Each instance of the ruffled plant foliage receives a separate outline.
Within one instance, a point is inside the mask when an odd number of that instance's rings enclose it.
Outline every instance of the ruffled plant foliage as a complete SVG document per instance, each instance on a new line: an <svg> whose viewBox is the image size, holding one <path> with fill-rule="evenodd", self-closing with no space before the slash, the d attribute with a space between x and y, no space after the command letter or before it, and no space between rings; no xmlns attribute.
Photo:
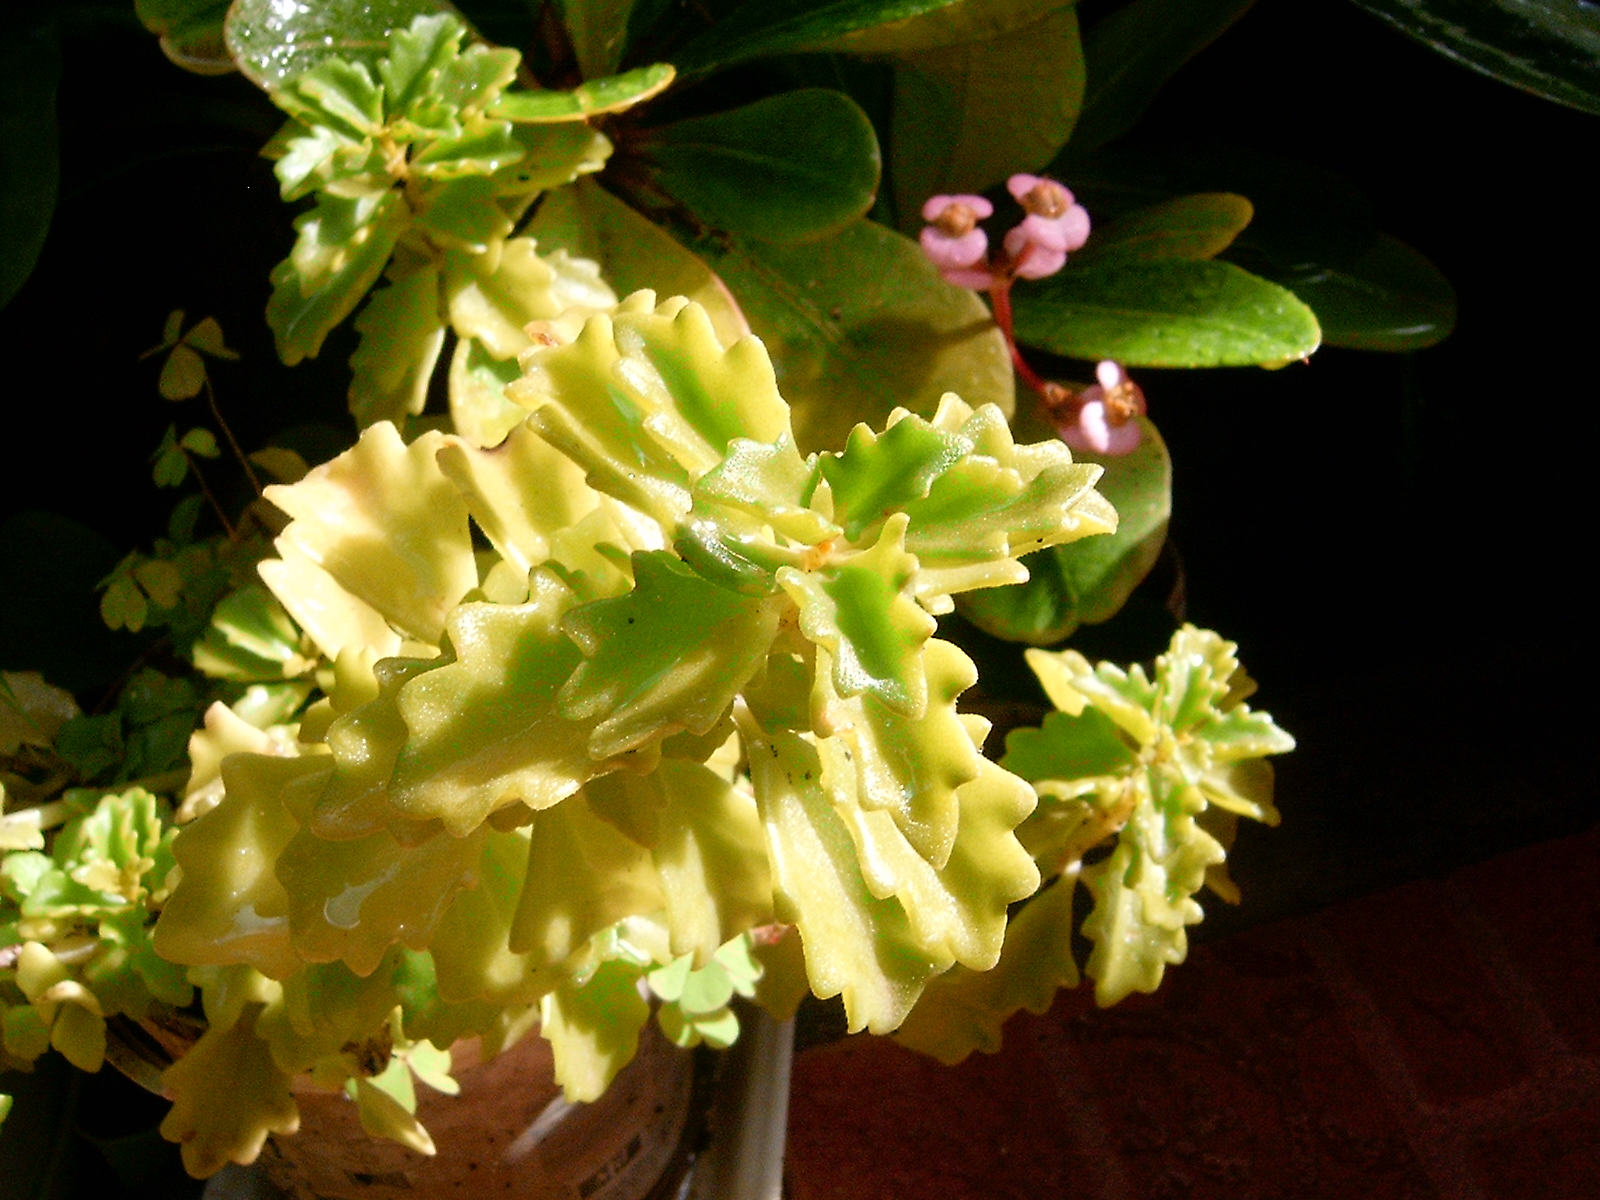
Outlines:
<svg viewBox="0 0 1600 1200"><path fill-rule="evenodd" d="M630 1057L647 1012L637 985L648 978L673 1039L724 1044L737 1032L728 998L753 991L761 969L741 943L752 930L793 925L810 991L843 999L851 1028L885 1032L901 1024L928 982L957 965L982 972L1000 956L1008 907L1037 889L1039 873L1014 831L1036 806L1033 788L980 753L987 724L955 707L977 672L962 650L933 636L955 594L1022 579L1019 556L1115 529L1116 514L1093 488L1101 468L1076 462L1061 442L1017 445L1002 413L947 396L931 421L898 409L878 431L858 425L841 451L801 454L765 348L748 336L724 348L700 305L638 292L608 312L554 325L505 394L526 416L493 448L432 431L407 444L387 421L371 426L351 450L267 496L292 518L260 575L332 667L289 742L213 709L195 743L194 818L172 848L182 875L155 928L157 950L222 987L258 997L201 1062L234 1063L247 1036L265 1040L278 1071L338 1079L343 1048L398 1007L409 1039L508 1029L536 1014L570 1098L592 1099ZM181 1100L192 1168L253 1154L254 1141ZM193 1065L167 1079L180 1094L222 1083ZM257 1132L282 1119L276 1090L262 1089Z"/></svg>

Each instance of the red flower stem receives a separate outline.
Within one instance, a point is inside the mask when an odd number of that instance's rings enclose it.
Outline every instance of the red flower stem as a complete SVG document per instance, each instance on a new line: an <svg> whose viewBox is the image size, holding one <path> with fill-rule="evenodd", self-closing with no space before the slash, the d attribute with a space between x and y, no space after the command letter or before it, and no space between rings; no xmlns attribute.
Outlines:
<svg viewBox="0 0 1600 1200"><path fill-rule="evenodd" d="M1047 384L1031 367L1022 356L1013 334L1013 318L1010 297L1010 291L1013 280L1009 275L999 275L989 289L994 319L1006 342L1017 374L1029 388L1041 396L1048 398Z"/></svg>

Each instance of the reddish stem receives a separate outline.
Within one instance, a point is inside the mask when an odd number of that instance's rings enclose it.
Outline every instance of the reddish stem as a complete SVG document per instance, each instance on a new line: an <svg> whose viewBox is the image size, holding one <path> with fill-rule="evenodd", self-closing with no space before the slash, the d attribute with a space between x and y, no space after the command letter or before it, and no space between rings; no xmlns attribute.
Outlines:
<svg viewBox="0 0 1600 1200"><path fill-rule="evenodd" d="M1013 319L1010 294L1013 279L1009 273L999 273L989 290L994 319L1006 342L1017 374L1029 388L1044 398L1049 399L1046 382L1035 372L1022 356L1013 333Z"/></svg>

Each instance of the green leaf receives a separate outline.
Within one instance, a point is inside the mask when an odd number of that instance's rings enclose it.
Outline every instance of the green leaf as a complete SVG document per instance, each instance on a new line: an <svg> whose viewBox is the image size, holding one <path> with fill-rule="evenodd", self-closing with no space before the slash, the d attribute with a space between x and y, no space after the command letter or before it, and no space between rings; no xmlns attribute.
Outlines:
<svg viewBox="0 0 1600 1200"><path fill-rule="evenodd" d="M680 70L705 71L754 58L823 47L844 34L904 20L945 7L956 0L820 0L764 0L760 3L747 3L728 14L677 52L673 59Z"/></svg>
<svg viewBox="0 0 1600 1200"><path fill-rule="evenodd" d="M570 39L581 72L586 79L597 80L614 72L628 47L631 18L637 6L637 0L555 0L555 6Z"/></svg>
<svg viewBox="0 0 1600 1200"><path fill-rule="evenodd" d="M475 116L465 122L460 136L434 138L410 160L411 169L419 176L432 179L458 179L462 176L481 176L493 174L518 164L523 156L523 147L509 122Z"/></svg>
<svg viewBox="0 0 1600 1200"><path fill-rule="evenodd" d="M350 360L352 378L349 390L349 407L358 425L363 428L381 420L403 422L406 416L422 412L437 358L444 341L444 327L439 314L439 270L427 262L419 269L392 282L389 286L375 293L354 323L361 340Z"/></svg>
<svg viewBox="0 0 1600 1200"><path fill-rule="evenodd" d="M768 838L778 916L798 927L811 991L823 998L842 994L850 1030L884 1033L900 1025L928 980L948 967L951 961L929 958L918 945L898 899L877 899L865 885L850 834L821 786L822 767L814 746L787 730L765 731L742 713L738 719L750 761L751 777Z"/></svg>
<svg viewBox="0 0 1600 1200"><path fill-rule="evenodd" d="M465 604L451 612L446 629L457 659L420 674L401 689L398 707L409 733L394 770L389 803L413 820L441 820L458 837L477 827L495 810L518 800L537 812L574 793L587 779L616 765L591 759L587 749L594 723L565 720L556 709L558 693L582 658L560 629L560 619L574 600L570 591L544 571L533 580L531 598L526 605Z"/></svg>
<svg viewBox="0 0 1600 1200"><path fill-rule="evenodd" d="M135 10L144 27L159 37L162 51L173 63L199 74L212 75L227 73L235 69L224 44L223 27L230 0L135 0Z"/></svg>
<svg viewBox="0 0 1600 1200"><path fill-rule="evenodd" d="M556 1079L563 1087L567 1101L576 1103L597 1099L622 1067L632 1060L637 1050L639 1035L649 1017L649 1006L637 991L638 970L621 962L606 962L583 986L563 985L541 1002L540 1031L554 1051Z"/></svg>
<svg viewBox="0 0 1600 1200"><path fill-rule="evenodd" d="M1090 151L1119 137L1135 124L1173 73L1239 19L1255 0L1134 0L1095 23L1084 38L1088 83L1072 148L1074 154Z"/></svg>
<svg viewBox="0 0 1600 1200"><path fill-rule="evenodd" d="M1072 259L1077 266L1170 259L1210 259L1228 248L1252 219L1255 211L1249 200L1239 195L1223 192L1186 195L1130 212L1095 230L1088 244Z"/></svg>
<svg viewBox="0 0 1600 1200"><path fill-rule="evenodd" d="M1182 367L1282 364L1309 356L1320 344L1320 332L1313 312L1290 292L1223 261L1164 260L1069 267L1054 278L1017 289L1015 301L1017 339L1069 357L1087 360L1109 358L1133 366Z"/></svg>
<svg viewBox="0 0 1600 1200"><path fill-rule="evenodd" d="M1290 289L1315 312L1326 344L1362 350L1401 352L1425 348L1445 339L1454 329L1457 312L1456 295L1448 280L1421 253L1397 239L1381 232L1368 250L1352 259L1331 263L1311 263L1285 269L1253 257L1247 259L1258 273Z"/></svg>
<svg viewBox="0 0 1600 1200"><path fill-rule="evenodd" d="M215 436L208 429L196 428L188 431L179 442L179 446L189 453L205 458L214 459L221 455Z"/></svg>
<svg viewBox="0 0 1600 1200"><path fill-rule="evenodd" d="M783 243L805 242L837 232L870 209L877 191L880 167L877 142L870 120L854 101L837 91L811 88L783 93L741 108L679 122L650 131L636 143L656 184L712 225L739 235Z"/></svg>
<svg viewBox="0 0 1600 1200"><path fill-rule="evenodd" d="M1143 435L1139 448L1124 457L1102 457L1081 451L1075 458L1104 468L1095 488L1115 508L1119 522L1114 532L1041 551L1021 559L1030 574L1026 583L967 592L957 602L964 616L993 636L1038 645L1052 645L1068 637L1080 624L1104 622L1116 613L1153 566L1165 540L1171 505L1171 462L1165 444L1151 422L1140 417Z"/></svg>
<svg viewBox="0 0 1600 1200"><path fill-rule="evenodd" d="M623 111L658 95L671 85L677 73L670 64L657 63L614 76L592 79L570 91L520 91L503 95L488 109L491 115L519 123L550 123L583 120L590 117Z"/></svg>
<svg viewBox="0 0 1600 1200"><path fill-rule="evenodd" d="M1034 171L1052 160L1067 141L1077 119L1084 88L1084 60L1074 7L1060 6L1031 24L1006 31L992 39L924 51L897 59L891 145L894 198L905 229L919 227L921 206L931 195L980 191L1018 171ZM959 14L966 4L949 10Z"/></svg>
<svg viewBox="0 0 1600 1200"><path fill-rule="evenodd" d="M1074 879L1068 877L1054 885L1023 907L1006 928L1004 946L998 964L989 971L976 971L959 965L931 982L895 1037L899 1042L952 1066L977 1050L992 1054L1000 1049L1004 1022L1022 1007L1038 1015L1047 1012L1060 988L1078 986L1079 976L1072 948Z"/></svg>
<svg viewBox="0 0 1600 1200"><path fill-rule="evenodd" d="M464 31L460 22L449 11L414 17L408 27L397 27L389 32L388 55L376 64L377 75L384 85L386 107L393 113L408 112L421 97L430 96L437 73L456 58Z"/></svg>
<svg viewBox="0 0 1600 1200"><path fill-rule="evenodd" d="M6 305L29 277L46 240L56 204L59 170L56 100L61 66L60 46L54 20L40 20L28 28L17 28L26 22L9 19L0 52L0 309Z"/></svg>
<svg viewBox="0 0 1600 1200"><path fill-rule="evenodd" d="M1073 781L1112 775L1128 771L1137 761L1136 754L1119 732L1115 723L1097 708L1090 707L1075 716L1062 712L1050 713L1038 729L1022 728L1014 730L1006 737L1006 752L1000 763L1003 767L1034 783L1050 780Z"/></svg>
<svg viewBox="0 0 1600 1200"><path fill-rule="evenodd" d="M909 585L917 569L917 559L904 550L907 516L898 512L885 523L876 545L813 571L782 568L777 581L800 608L799 625L806 638L827 650L833 661L833 687L842 698L867 694L894 711L915 718L922 716L927 704L927 685L921 650L935 629L935 621L909 595Z"/></svg>
<svg viewBox="0 0 1600 1200"><path fill-rule="evenodd" d="M572 255L596 261L604 278L623 296L647 287L664 297L683 296L705 308L719 340L726 348L750 330L731 293L705 262L632 207L615 198L593 180L581 178L571 186L553 190L544 197L527 231L544 246L563 248Z"/></svg>
<svg viewBox="0 0 1600 1200"><path fill-rule="evenodd" d="M1010 357L986 307L974 293L946 285L912 240L863 219L828 238L794 247L755 241L721 244L709 239L693 246L733 290L755 332L770 349L782 393L792 406L797 445L803 452L840 447L857 422L879 429L896 406L926 417L933 415L944 393L954 391L974 407L991 402L1009 415L1016 402Z"/></svg>
<svg viewBox="0 0 1600 1200"><path fill-rule="evenodd" d="M271 271L272 293L267 306L268 323L272 327L280 356L288 366L317 355L327 334L352 311L377 280L410 216L400 195L387 192L378 197L349 199L328 195L320 196L314 209L295 220L298 239L290 256Z"/></svg>
<svg viewBox="0 0 1600 1200"><path fill-rule="evenodd" d="M1600 12L1587 0L1359 0L1355 2L1392 26L1454 60L1518 88L1586 112L1600 114Z"/></svg>
<svg viewBox="0 0 1600 1200"><path fill-rule="evenodd" d="M1014 32L1073 5L1074 0L965 0L915 16L850 32L807 49L876 56L898 56L968 43L989 41Z"/></svg>
<svg viewBox="0 0 1600 1200"><path fill-rule="evenodd" d="M243 74L261 88L272 92L333 55L374 67L389 51L391 31L407 29L416 17L455 9L443 0L321 0L317 3L285 5L275 0L234 0L225 23L226 46Z"/></svg>
<svg viewBox="0 0 1600 1200"><path fill-rule="evenodd" d="M856 542L867 526L926 497L935 480L973 450L972 443L912 417L891 425L880 437L865 425L854 428L842 454L824 456L820 463L821 473L831 487L835 518L849 539Z"/></svg>
<svg viewBox="0 0 1600 1200"><path fill-rule="evenodd" d="M765 658L776 632L782 605L739 595L707 583L669 552L634 553L635 590L622 597L592 602L568 612L561 625L586 656L561 691L560 712L569 720L595 723L588 750L597 759L609 758L682 730L703 735L724 715L735 696Z"/></svg>

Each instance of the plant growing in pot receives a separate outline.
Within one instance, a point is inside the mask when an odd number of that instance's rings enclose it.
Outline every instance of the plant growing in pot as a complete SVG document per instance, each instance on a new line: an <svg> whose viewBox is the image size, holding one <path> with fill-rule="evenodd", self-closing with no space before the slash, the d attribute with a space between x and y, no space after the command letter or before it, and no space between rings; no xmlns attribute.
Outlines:
<svg viewBox="0 0 1600 1200"><path fill-rule="evenodd" d="M1083 209L1050 178L1020 173L1053 157L1071 128L1053 109L1032 143L998 163L952 147L935 179L918 146L951 101L943 90L964 55L1013 58L1048 31L1052 52L1082 59L1071 7L925 4L747 7L718 25L660 11L624 37L578 4L532 58L540 89L517 86L526 65L430 4L379 14L303 5L297 20L327 20L333 49L309 26L275 27L243 0L230 16L230 53L292 120L269 148L286 198L311 202L267 308L288 362L317 355L329 333L360 306L349 392L360 438L319 467L281 448L256 464L280 479L239 517L196 536L197 501L150 555L130 556L106 583L104 611L114 625L165 624L180 666L135 674L112 713L79 715L71 698L31 676L8 677L4 1029L9 1064L54 1048L90 1069L107 1053L106 1022L188 1025L193 1043L159 1080L174 1103L163 1129L201 1176L257 1154L324 1096L412 1154L434 1149L415 1082L448 1091L462 1052L492 1059L537 1027L567 1102L598 1100L652 1033L678 1044L728 1045L736 993L783 1019L803 999L838 997L848 1024L954 1059L995 1045L1004 1017L1079 981L1073 935L1093 943L1085 966L1103 1003L1154 986L1180 960L1202 886L1232 891L1221 864L1238 816L1273 820L1265 757L1290 739L1244 702L1252 687L1221 637L1181 627L1150 669L1094 665L1072 649L1026 653L1056 713L1000 744L980 711L1001 712L1007 685L973 666L978 628L1020 645L1053 646L1127 601L1161 548L1168 505L1168 458L1141 399L1115 360L1150 365L1277 361L1310 353L1318 323L1286 290L1213 257L1250 221L1250 204L1227 193L1160 199L1083 243L1062 226ZM903 92L886 224L863 218L879 190L875 121L844 92L796 86L745 102L753 85L719 69L782 55L786 85L810 72L817 53L889 72ZM1205 316L1256 311L1249 338L1208 343L1170 310L1151 329L1070 320L1073 306L1111 312L1126 297L1206 283ZM228 353L214 324L168 326L163 390L212 400L202 355ZM1097 385L1042 380L1026 365L1017 337L1103 364ZM217 448L195 433L171 437L157 460L175 482ZM756 188L730 166L754 147L791 171ZM992 256L977 222L997 214L1022 234ZM175 57L197 57L202 31L169 22ZM960 191L1009 179L1020 207ZM890 228L896 195L924 249ZM674 79L701 82L673 111ZM1094 904L1075 921L1078 882Z"/></svg>

